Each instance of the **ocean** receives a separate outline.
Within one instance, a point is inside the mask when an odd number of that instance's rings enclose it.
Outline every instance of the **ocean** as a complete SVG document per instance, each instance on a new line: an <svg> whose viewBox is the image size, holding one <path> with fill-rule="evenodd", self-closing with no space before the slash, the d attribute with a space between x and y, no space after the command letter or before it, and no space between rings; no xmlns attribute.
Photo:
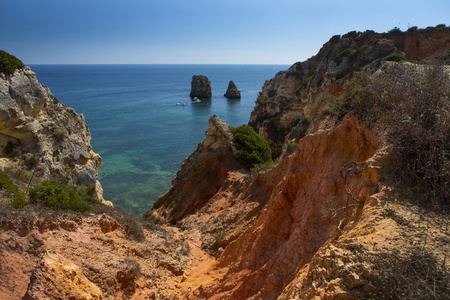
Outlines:
<svg viewBox="0 0 450 300"><path fill-rule="evenodd" d="M289 65L30 65L40 82L48 87L60 102L84 115L92 136L91 144L94 151L101 155L104 162L98 176L104 190L104 198L134 216L139 217L150 208L158 197L170 188L172 179L180 167L180 163L203 141L209 117L215 114L232 126L247 124L256 99L265 81L271 79L277 72L288 69ZM211 82L213 98L194 104L189 97L192 75L206 75ZM241 93L241 100L229 100L223 96L230 80L234 81ZM175 105L184 102L185 106Z"/></svg>

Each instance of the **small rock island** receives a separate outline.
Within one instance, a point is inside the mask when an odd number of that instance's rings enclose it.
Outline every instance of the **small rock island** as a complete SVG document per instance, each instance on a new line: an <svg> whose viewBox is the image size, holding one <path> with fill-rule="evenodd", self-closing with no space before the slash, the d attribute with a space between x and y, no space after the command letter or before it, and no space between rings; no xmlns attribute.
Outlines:
<svg viewBox="0 0 450 300"><path fill-rule="evenodd" d="M190 97L192 98L196 97L201 98L211 98L212 94L211 85L211 83L205 75L193 75L191 83L191 88Z"/></svg>
<svg viewBox="0 0 450 300"><path fill-rule="evenodd" d="M241 93L237 88L236 84L231 80L229 83L228 88L224 96L225 97L229 99L240 99L241 97Z"/></svg>

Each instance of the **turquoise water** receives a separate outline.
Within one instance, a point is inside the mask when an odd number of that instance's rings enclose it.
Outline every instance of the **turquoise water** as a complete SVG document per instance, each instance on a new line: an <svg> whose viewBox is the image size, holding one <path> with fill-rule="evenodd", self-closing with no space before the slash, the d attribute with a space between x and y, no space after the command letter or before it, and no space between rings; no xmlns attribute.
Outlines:
<svg viewBox="0 0 450 300"><path fill-rule="evenodd" d="M102 156L103 164L98 177L104 189L104 197L115 205L135 216L139 216L150 208L158 197L168 189L183 159L191 153L203 139L209 117L215 114L232 126L239 126L248 122L255 100L265 81L270 79L279 71L288 69L288 65L30 65L41 83L47 85L60 102L84 114L92 136L91 144L94 151ZM199 103L192 103L189 95L192 75L206 75L211 82L213 97L209 100L204 100ZM234 81L241 92L241 100L229 100L223 96L230 80ZM175 106L184 102L185 106Z"/></svg>

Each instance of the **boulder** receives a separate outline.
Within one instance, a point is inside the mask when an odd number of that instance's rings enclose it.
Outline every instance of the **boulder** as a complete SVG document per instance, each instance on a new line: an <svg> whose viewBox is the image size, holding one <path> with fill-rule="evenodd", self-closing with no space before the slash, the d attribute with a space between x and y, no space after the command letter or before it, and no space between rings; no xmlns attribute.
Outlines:
<svg viewBox="0 0 450 300"><path fill-rule="evenodd" d="M55 253L47 252L42 259L40 266L35 270L30 278L30 282L28 286L27 291L23 299L29 300L46 299L96 299L101 300L103 296L99 288L93 283L85 277L81 268L70 260L63 257Z"/></svg>
<svg viewBox="0 0 450 300"><path fill-rule="evenodd" d="M241 97L241 93L237 88L234 82L231 80L229 83L228 88L225 94L224 93L224 97L231 99L240 99Z"/></svg>
<svg viewBox="0 0 450 300"><path fill-rule="evenodd" d="M193 75L191 84L191 88L190 97L209 98L212 96L211 83L205 75Z"/></svg>

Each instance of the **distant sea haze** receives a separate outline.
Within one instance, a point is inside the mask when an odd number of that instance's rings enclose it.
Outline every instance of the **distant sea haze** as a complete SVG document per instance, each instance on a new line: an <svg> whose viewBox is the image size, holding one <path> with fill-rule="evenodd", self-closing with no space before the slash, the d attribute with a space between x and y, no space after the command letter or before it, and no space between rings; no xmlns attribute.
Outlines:
<svg viewBox="0 0 450 300"><path fill-rule="evenodd" d="M203 141L209 117L215 113L232 127L247 124L256 99L265 81L271 79L277 72L288 69L289 65L30 65L40 82L48 87L60 102L84 114L92 136L91 144L94 151L102 156L103 162L99 177L104 190L104 197L118 207L138 217L151 208L156 199L171 186L171 180L179 169L182 161ZM206 75L211 82L212 88L212 98L198 103L193 103L189 97L192 75ZM241 93L241 100L229 100L223 96L230 80L234 81ZM177 102L186 104L177 106Z"/></svg>

